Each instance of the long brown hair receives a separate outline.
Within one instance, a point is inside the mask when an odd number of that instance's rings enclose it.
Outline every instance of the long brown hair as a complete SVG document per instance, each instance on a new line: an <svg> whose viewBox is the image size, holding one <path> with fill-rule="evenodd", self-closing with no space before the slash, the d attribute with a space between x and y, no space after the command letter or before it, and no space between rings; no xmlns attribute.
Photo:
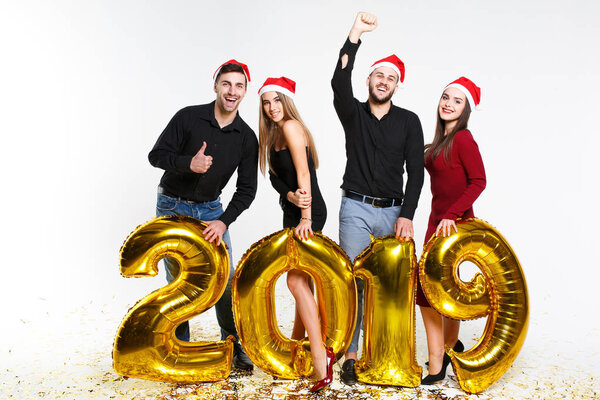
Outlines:
<svg viewBox="0 0 600 400"><path fill-rule="evenodd" d="M424 152L425 162L429 160L433 161L441 152L443 155L443 160L446 165L450 164L451 160L453 140L457 132L466 128L467 130L469 118L471 113L471 109L468 101L465 101L465 107L452 131L445 135L445 121L441 119L439 112L439 102L436 111L437 119L435 133L432 143L425 145L425 154Z"/></svg>
<svg viewBox="0 0 600 400"><path fill-rule="evenodd" d="M278 138L282 133L280 127L270 118L266 115L261 99L259 106L259 163L261 172L265 175L268 164L270 170L270 149L275 146ZM296 120L301 124L307 139L309 149L315 168L318 168L318 156L312 135L302 120L296 107L292 99L286 95L280 92L276 92L281 102L284 115L284 120Z"/></svg>

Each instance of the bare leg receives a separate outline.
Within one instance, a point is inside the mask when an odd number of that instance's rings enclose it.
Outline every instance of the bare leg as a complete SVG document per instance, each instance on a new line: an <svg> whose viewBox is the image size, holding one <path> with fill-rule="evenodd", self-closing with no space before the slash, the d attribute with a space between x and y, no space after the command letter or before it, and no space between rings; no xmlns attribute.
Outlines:
<svg viewBox="0 0 600 400"><path fill-rule="evenodd" d="M296 270L289 270L287 277L287 283L290 290L296 301L296 309L303 324L306 328L310 344L314 368L317 379L322 379L326 377L326 353L321 332L321 327L317 305L310 287L308 283L310 279L306 273Z"/></svg>
<svg viewBox="0 0 600 400"><path fill-rule="evenodd" d="M295 314L292 332L290 337L295 340L302 340L305 336L305 327L302 321L302 319L298 310L298 304L296 301L295 310ZM312 279L306 274L304 274L306 278L307 283L312 293L314 294L314 285Z"/></svg>
<svg viewBox="0 0 600 400"><path fill-rule="evenodd" d="M431 307L420 307L421 312L423 319L427 337L429 360L429 374L433 375L437 374L441 371L443 363L443 358L445 353L444 348L444 339L442 319L441 315Z"/></svg>
<svg viewBox="0 0 600 400"><path fill-rule="evenodd" d="M449 318L443 317L443 323L444 343L451 348L455 346L458 341L458 337L460 326L460 321L454 320Z"/></svg>
<svg viewBox="0 0 600 400"><path fill-rule="evenodd" d="M302 340L305 336L305 328L303 323L299 312L297 303L296 302L295 309L295 313L293 327L291 335L291 339L298 340Z"/></svg>

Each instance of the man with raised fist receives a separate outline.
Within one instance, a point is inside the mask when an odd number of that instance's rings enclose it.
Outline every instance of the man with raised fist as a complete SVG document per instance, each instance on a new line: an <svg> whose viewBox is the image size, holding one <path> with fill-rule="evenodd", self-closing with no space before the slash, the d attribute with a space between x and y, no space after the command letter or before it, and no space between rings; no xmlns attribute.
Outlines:
<svg viewBox="0 0 600 400"><path fill-rule="evenodd" d="M409 238L414 236L412 220L416 209L424 177L424 141L420 121L416 114L392 104L391 99L404 79L404 64L397 56L392 55L373 63L366 81L369 91L368 100L362 103L354 97L351 81L351 74L362 33L373 31L377 26L377 17L361 11L356 17L348 37L341 50L332 81L334 96L334 106L344 130L347 161L342 186L342 198L339 220L339 230L340 244L350 258L354 259L370 242L370 235L377 237L394 234L398 237ZM346 353L341 375L342 382L350 385L358 382L354 367L357 356L359 334L362 324L362 307L363 287L362 280L356 279L359 294L356 327L352 341ZM408 178L404 192L403 175L405 166Z"/></svg>
<svg viewBox="0 0 600 400"><path fill-rule="evenodd" d="M162 133L148 156L151 165L165 170L158 188L156 215L185 215L204 221L208 226L203 232L207 240L218 245L223 241L227 244L230 260L230 271L229 280L225 291L215 307L222 338L232 335L238 338L232 311L231 282L234 272L228 227L254 200L257 184L258 143L254 132L238 115L238 107L244 97L250 77L247 66L235 60L229 60L218 68L213 77L216 100L208 104L186 107L176 113ZM254 366L237 341L234 345L234 367L250 371ZM230 202L224 211L219 196L233 174L237 170L236 190ZM171 282L179 274L179 267L175 260L165 258L167 281ZM176 328L176 336L181 340L190 341L189 324L185 322Z"/></svg>

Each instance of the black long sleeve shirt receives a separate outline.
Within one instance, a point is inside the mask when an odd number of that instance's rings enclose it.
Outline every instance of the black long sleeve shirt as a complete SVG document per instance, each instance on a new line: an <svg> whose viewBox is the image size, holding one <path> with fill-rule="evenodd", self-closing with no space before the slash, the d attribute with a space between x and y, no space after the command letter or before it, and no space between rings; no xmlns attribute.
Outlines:
<svg viewBox="0 0 600 400"><path fill-rule="evenodd" d="M368 101L363 103L354 98L352 89L351 76L356 54L361 42L354 44L348 38L340 51L340 56L331 82L334 94L334 107L345 131L347 162L341 188L375 197L402 198L403 202L400 216L413 220L424 179L424 142L421 124L417 115L411 111L392 105L388 113L379 120L371 112ZM403 176L405 163L408 177L405 194L403 190ZM341 58L343 54L348 54L348 62L345 68L342 68Z"/></svg>
<svg viewBox="0 0 600 400"><path fill-rule="evenodd" d="M165 170L160 183L167 191L183 198L199 202L207 202L217 199L236 169L238 175L235 194L219 219L228 226L251 204L256 194L257 184L258 143L254 131L237 115L232 123L220 129L214 115L215 102L203 105L190 106L178 111L165 128L148 156L150 163L154 166ZM202 147L203 141L207 143L205 154L213 157L213 163L206 173L202 174L191 171L190 164L192 159Z"/></svg>

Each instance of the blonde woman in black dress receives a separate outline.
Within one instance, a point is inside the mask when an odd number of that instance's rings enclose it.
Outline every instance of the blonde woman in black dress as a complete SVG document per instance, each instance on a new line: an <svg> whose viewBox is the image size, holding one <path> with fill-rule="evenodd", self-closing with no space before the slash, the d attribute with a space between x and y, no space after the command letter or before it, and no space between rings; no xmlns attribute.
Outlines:
<svg viewBox="0 0 600 400"><path fill-rule="evenodd" d="M283 210L283 228L294 228L297 236L303 240L313 236L313 232L321 231L326 221L326 207L319 189L315 170L318 166L318 159L312 136L300 117L293 100L295 92L295 82L285 77L267 79L259 91L261 99L259 123L259 159L261 171L265 174L268 169L272 185L280 195L280 204ZM321 334L321 327L317 305L312 290L312 281L306 273L298 270L290 270L287 275L287 284L296 301L296 316L292 335L293 339L303 339L305 328L309 338L315 373L318 380L310 391L317 391L331 383L333 364L336 358L331 349L325 348Z"/></svg>

